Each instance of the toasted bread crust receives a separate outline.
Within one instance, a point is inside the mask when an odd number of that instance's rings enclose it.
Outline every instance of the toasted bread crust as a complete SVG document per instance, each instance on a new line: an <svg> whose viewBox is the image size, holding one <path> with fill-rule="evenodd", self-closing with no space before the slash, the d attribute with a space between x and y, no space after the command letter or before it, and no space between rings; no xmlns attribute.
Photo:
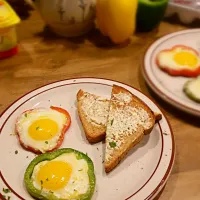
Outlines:
<svg viewBox="0 0 200 200"><path fill-rule="evenodd" d="M105 139L106 125L100 125L93 123L87 119L86 115L83 110L82 107L83 106L82 103L81 99L85 93L83 90L79 90L79 92L77 94L77 98L78 104L77 109L78 107L78 114L80 119L83 126L84 131L87 139L90 143L96 143L101 141Z"/></svg>
<svg viewBox="0 0 200 200"><path fill-rule="evenodd" d="M149 121L151 125L147 128L142 127L144 126L139 126L136 132L134 132L130 135L123 138L123 142L120 147L115 149L109 160L105 160L105 165L104 163L106 173L108 173L114 169L126 155L131 149L143 139L144 135L149 134L152 130L156 121L156 117L149 107L141 100L137 97L124 88L114 85L113 88L112 92L112 96L110 104L110 106L114 106L114 110L120 107L119 103L117 103L115 95L121 93L126 94L131 96L131 100L124 105L126 106L130 106L134 108L141 108L147 112L149 116ZM108 143L105 145L109 145Z"/></svg>

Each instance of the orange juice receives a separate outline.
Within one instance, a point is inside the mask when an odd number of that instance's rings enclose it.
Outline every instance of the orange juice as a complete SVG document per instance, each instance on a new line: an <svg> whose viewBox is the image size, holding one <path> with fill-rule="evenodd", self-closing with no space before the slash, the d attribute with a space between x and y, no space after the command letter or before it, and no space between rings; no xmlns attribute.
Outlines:
<svg viewBox="0 0 200 200"><path fill-rule="evenodd" d="M12 8L10 6L5 0L0 0L0 59L3 58L5 58L13 55L17 53L17 40L16 29L15 31L16 26L20 21L20 19L16 14Z"/></svg>

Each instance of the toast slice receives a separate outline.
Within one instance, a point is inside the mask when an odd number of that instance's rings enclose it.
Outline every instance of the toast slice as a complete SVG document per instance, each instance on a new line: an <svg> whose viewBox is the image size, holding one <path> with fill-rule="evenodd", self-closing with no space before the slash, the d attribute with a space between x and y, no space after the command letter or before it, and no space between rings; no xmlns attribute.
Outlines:
<svg viewBox="0 0 200 200"><path fill-rule="evenodd" d="M161 115L154 114L151 110L144 102L124 88L114 85L112 91L112 96L110 102L110 107L109 114L107 122L106 139L105 161L104 163L105 167L105 171L108 173L113 170L126 155L129 151L133 147L140 142L145 134L149 134L152 130L157 119L159 120L161 117Z"/></svg>
<svg viewBox="0 0 200 200"><path fill-rule="evenodd" d="M85 92L83 90L79 90L77 94L77 98L78 106L77 105L79 117L82 123L86 137L90 143L96 143L101 141L105 139L106 129L107 120L109 108L109 100L102 98L96 95Z"/></svg>

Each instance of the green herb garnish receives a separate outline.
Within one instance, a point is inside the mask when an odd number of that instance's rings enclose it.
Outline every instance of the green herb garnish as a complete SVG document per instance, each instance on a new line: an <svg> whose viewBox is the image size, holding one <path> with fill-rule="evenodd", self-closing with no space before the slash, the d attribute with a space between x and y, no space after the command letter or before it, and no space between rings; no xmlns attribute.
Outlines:
<svg viewBox="0 0 200 200"><path fill-rule="evenodd" d="M167 135L169 135L165 132L162 134Z"/></svg>
<svg viewBox="0 0 200 200"><path fill-rule="evenodd" d="M48 144L48 141L45 141L45 144Z"/></svg>
<svg viewBox="0 0 200 200"><path fill-rule="evenodd" d="M116 146L116 142L109 142L109 144L111 148L115 148Z"/></svg>
<svg viewBox="0 0 200 200"><path fill-rule="evenodd" d="M48 177L47 179L46 177L46 181L49 181Z"/></svg>
<svg viewBox="0 0 200 200"><path fill-rule="evenodd" d="M8 189L4 188L3 188L3 192L6 193L12 192Z"/></svg>
<svg viewBox="0 0 200 200"><path fill-rule="evenodd" d="M41 127L38 127L40 126L36 127L36 131L37 130Z"/></svg>
<svg viewBox="0 0 200 200"><path fill-rule="evenodd" d="M43 181L42 180L40 181L41 185L43 185Z"/></svg>
<svg viewBox="0 0 200 200"><path fill-rule="evenodd" d="M18 154L18 151L16 149L15 154Z"/></svg>
<svg viewBox="0 0 200 200"><path fill-rule="evenodd" d="M112 119L111 122L111 127L113 125L114 119Z"/></svg>
<svg viewBox="0 0 200 200"><path fill-rule="evenodd" d="M80 169L77 171L82 171L84 169Z"/></svg>
<svg viewBox="0 0 200 200"><path fill-rule="evenodd" d="M25 117L27 117L27 113L25 113Z"/></svg>

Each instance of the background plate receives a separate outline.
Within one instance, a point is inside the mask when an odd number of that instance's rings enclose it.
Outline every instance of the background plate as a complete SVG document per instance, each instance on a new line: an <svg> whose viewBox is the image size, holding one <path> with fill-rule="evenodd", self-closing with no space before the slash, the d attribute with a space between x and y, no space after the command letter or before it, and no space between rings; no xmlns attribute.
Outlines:
<svg viewBox="0 0 200 200"><path fill-rule="evenodd" d="M153 91L160 97L164 100L176 107L193 115L200 116L200 104L195 102L191 100L184 94L183 89L184 83L191 78L179 77L173 77L164 72L157 66L155 62L157 54L162 50L166 49L170 49L172 47L176 45L185 45L193 48L200 52L200 29L194 29L192 30L182 31L167 35L158 40L150 46L145 55L144 60L144 64L142 68L144 78Z"/></svg>
<svg viewBox="0 0 200 200"><path fill-rule="evenodd" d="M95 193L92 200L100 200L104 199L111 200L137 200L152 199L163 187L171 171L173 165L175 149L173 135L169 124L164 115L159 124L156 124L151 134L145 137L143 141L129 152L128 156L123 160L117 168L107 175L104 171L103 165L105 144L101 143L90 145L86 139L76 109L76 93L80 89L106 97L110 98L113 83L122 86L143 100L154 112L161 112L159 108L147 97L137 90L127 85L109 80L88 78L74 79L66 80L47 85L31 92L18 100L13 104L2 114L0 122L0 178L0 190L3 195L2 188L10 188L13 192L8 195L15 199L23 199L28 200L32 199L25 189L23 182L23 177L25 170L30 162L35 156L33 153L23 150L17 140L16 136L13 136L15 121L18 115L27 109L39 107L60 106L69 111L72 118L72 124L66 136L61 148L68 147L73 148L88 154L94 162L97 181ZM18 154L14 154L17 149Z"/></svg>

